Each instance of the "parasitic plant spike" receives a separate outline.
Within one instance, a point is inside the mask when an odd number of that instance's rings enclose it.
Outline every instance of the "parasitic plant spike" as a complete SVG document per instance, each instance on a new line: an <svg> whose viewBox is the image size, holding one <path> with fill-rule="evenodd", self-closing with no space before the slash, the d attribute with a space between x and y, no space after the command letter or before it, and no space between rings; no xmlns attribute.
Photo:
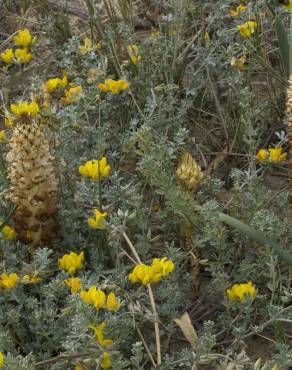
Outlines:
<svg viewBox="0 0 292 370"><path fill-rule="evenodd" d="M10 199L17 208L13 218L18 238L23 242L38 246L49 243L56 235L58 227L56 219L57 211L57 182L54 171L53 164L53 158L50 153L49 148L49 144L37 122L33 117L38 111L33 103L28 104L24 102L17 106L13 105L11 107L17 117L10 145L10 150L7 155L8 169L8 176L11 182Z"/></svg>

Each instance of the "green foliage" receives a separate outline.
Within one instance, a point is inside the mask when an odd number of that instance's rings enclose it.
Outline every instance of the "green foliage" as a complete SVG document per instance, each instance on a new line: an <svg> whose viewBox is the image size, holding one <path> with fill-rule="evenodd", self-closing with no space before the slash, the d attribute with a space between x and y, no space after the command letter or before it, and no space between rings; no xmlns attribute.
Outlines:
<svg viewBox="0 0 292 370"><path fill-rule="evenodd" d="M280 58L286 66L284 32L287 15L281 7L275 8L276 18L265 0L247 3L248 8L235 19L228 14L235 5L230 0L210 1L172 0L139 4L140 17L120 0L115 9L113 1L87 1L81 10L89 16L81 21L70 15L70 6L58 15L42 2L27 7L28 16L38 19L26 25L39 37L32 62L25 67L1 65L1 113L7 114L11 102L32 96L41 104L41 125L49 141L58 180L58 210L59 232L54 242L35 251L16 240L8 241L0 234L0 272L17 273L21 279L13 289L0 289L0 350L4 355L4 368L11 370L57 369L100 369L103 351L111 352L112 369L151 370L157 363L157 335L153 326L156 317L147 287L129 282L128 275L137 262L131 244L143 262L149 264L153 258L169 257L175 264L175 271L152 287L159 323L161 363L156 369L253 369L264 348L255 353L251 351L250 338L269 337L272 344L266 369L288 369L291 364L291 351L287 327L291 320L291 285L287 267L279 258L291 263L288 253L292 238L285 180L286 162L258 162L255 155L258 149L279 145L286 148L287 136L281 136L286 78L281 69ZM71 251L85 254L84 266L76 273L85 291L94 285L108 293L114 292L122 306L116 311L98 310L82 301L79 293L73 294L63 281L72 276L58 267L58 259ZM176 172L183 151L189 151L206 174L196 193L187 192L181 185ZM9 185L5 165L12 131L4 127L8 140L0 144L0 220L13 227L13 209L9 200ZM70 84L83 87L79 101L65 105L59 102L64 90L51 94L47 105L40 102L47 99L43 85L48 78L60 77L62 68L66 70ZM87 161L104 157L111 165L110 175L99 182L81 176L77 168ZM258 291L254 300L228 301L224 291L234 284L252 281ZM193 349L184 334L174 322L186 310L198 335L198 345ZM97 86L107 79L125 79L130 88L118 94L105 93ZM108 213L104 230L92 230L87 223L96 208ZM105 337L113 340L112 347L102 348L89 326L102 323L106 324ZM249 21L254 16L259 26L252 38L242 38L237 30L239 24ZM141 60L133 65L127 51L127 45L137 44ZM94 47L83 55L78 51L86 36L92 38ZM243 71L231 65L232 58L239 59L243 54L248 60ZM42 281L26 284L23 277L37 272ZM137 31L141 22L149 28L142 34ZM95 46L101 40L101 49Z"/></svg>

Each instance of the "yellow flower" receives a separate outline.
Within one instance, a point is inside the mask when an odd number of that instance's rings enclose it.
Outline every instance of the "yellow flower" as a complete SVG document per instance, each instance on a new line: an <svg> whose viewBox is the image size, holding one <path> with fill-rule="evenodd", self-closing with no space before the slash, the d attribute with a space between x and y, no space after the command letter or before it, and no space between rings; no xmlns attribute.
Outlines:
<svg viewBox="0 0 292 370"><path fill-rule="evenodd" d="M82 86L78 85L79 86L72 87L64 91L65 95L65 96L60 99L63 104L65 104L78 103L81 97L81 95L83 91Z"/></svg>
<svg viewBox="0 0 292 370"><path fill-rule="evenodd" d="M282 161L286 159L288 153L284 152L283 148L279 147L274 147L276 148L270 148L268 149L271 162L272 161Z"/></svg>
<svg viewBox="0 0 292 370"><path fill-rule="evenodd" d="M241 4L239 5L234 9L230 10L229 15L233 17L238 17L240 13L245 11L247 8L247 6Z"/></svg>
<svg viewBox="0 0 292 370"><path fill-rule="evenodd" d="M174 269L174 263L170 260L169 260L165 257L161 259L156 258L152 260L152 264L150 267L150 274L151 282L157 282L162 278L160 277L165 277L169 275Z"/></svg>
<svg viewBox="0 0 292 370"><path fill-rule="evenodd" d="M15 230L9 226L7 225L6 225L1 229L1 233L5 236L7 240L13 240L15 238L16 234ZM0 219L0 221L2 225L2 221Z"/></svg>
<svg viewBox="0 0 292 370"><path fill-rule="evenodd" d="M82 176L87 177L89 177L94 180L105 177L108 177L110 172L111 167L110 166L107 162L107 158L103 156L101 160L93 160L95 159L86 162L85 165L83 165L79 166L79 172Z"/></svg>
<svg viewBox="0 0 292 370"><path fill-rule="evenodd" d="M5 131L4 130L0 130L0 143L4 141L5 139Z"/></svg>
<svg viewBox="0 0 292 370"><path fill-rule="evenodd" d="M32 115L32 116L37 114L39 112L39 108L38 104L34 101L30 102L32 103L24 102L21 101L17 104L11 104L10 108L13 113L17 116L20 116L25 114Z"/></svg>
<svg viewBox="0 0 292 370"><path fill-rule="evenodd" d="M152 31L150 34L150 38L154 40L156 40L160 34L160 31Z"/></svg>
<svg viewBox="0 0 292 370"><path fill-rule="evenodd" d="M108 369L112 367L110 353L108 352L104 352L103 354L103 358L100 366L104 369Z"/></svg>
<svg viewBox="0 0 292 370"><path fill-rule="evenodd" d="M112 310L115 311L119 309L120 305L116 298L115 294L112 291L107 297L106 304L105 308L108 310Z"/></svg>
<svg viewBox="0 0 292 370"><path fill-rule="evenodd" d="M94 209L95 214L95 218L88 218L88 220L87 221L89 226L94 229L103 229L105 228L104 221L105 217L107 216L107 212L101 213L98 209Z"/></svg>
<svg viewBox="0 0 292 370"><path fill-rule="evenodd" d="M3 368L4 364L4 356L2 352L0 352L0 369Z"/></svg>
<svg viewBox="0 0 292 370"><path fill-rule="evenodd" d="M256 28L257 28L257 22L253 21L249 21L247 22L246 22L237 26L237 28L239 32L242 37L247 38L251 36L254 33Z"/></svg>
<svg viewBox="0 0 292 370"><path fill-rule="evenodd" d="M0 276L0 288L6 289L10 289L14 287L19 279L18 275L15 273L10 274L2 273Z"/></svg>
<svg viewBox="0 0 292 370"><path fill-rule="evenodd" d="M144 264L138 264L128 276L129 280L133 283L140 282L144 285L146 285L150 283L150 275L149 266L148 266Z"/></svg>
<svg viewBox="0 0 292 370"><path fill-rule="evenodd" d="M204 34L204 38L205 46L208 46L209 45L211 40L210 41L210 36L208 32L206 31Z"/></svg>
<svg viewBox="0 0 292 370"><path fill-rule="evenodd" d="M70 277L72 278L66 279L65 278L64 283L71 289L71 293L74 294L78 293L82 287L82 285L80 279L75 277Z"/></svg>
<svg viewBox="0 0 292 370"><path fill-rule="evenodd" d="M129 54L131 60L133 64L137 65L141 59L141 55L139 53L139 49L137 45L133 44L132 45L128 45L127 50Z"/></svg>
<svg viewBox="0 0 292 370"><path fill-rule="evenodd" d="M268 159L269 154L267 150L265 149L260 149L257 154L256 157L259 161L264 161Z"/></svg>
<svg viewBox="0 0 292 370"><path fill-rule="evenodd" d="M69 254L65 254L62 258L58 260L60 268L67 271L71 274L74 275L76 271L77 270L82 268L83 267L84 257L84 253L83 251L78 255L74 252L70 252Z"/></svg>
<svg viewBox="0 0 292 370"><path fill-rule="evenodd" d="M251 282L247 282L249 283L239 284L235 284L229 289L227 289L226 293L229 300L239 300L243 301L245 298L245 296L249 296L251 298L255 297L256 293L256 292L255 288Z"/></svg>
<svg viewBox="0 0 292 370"><path fill-rule="evenodd" d="M101 346L106 347L111 346L113 343L114 342L110 339L105 339L104 336L105 323L103 322L98 326L90 325L89 328L93 330L96 339Z"/></svg>
<svg viewBox="0 0 292 370"><path fill-rule="evenodd" d="M165 257L161 258L163 259L154 258L151 265L138 264L128 276L129 280L133 283L140 282L144 285L151 283L155 283L159 282L162 277L166 277L173 271L175 267L173 262Z"/></svg>
<svg viewBox="0 0 292 370"><path fill-rule="evenodd" d="M292 11L292 0L289 0L288 4L284 4L285 7L287 11Z"/></svg>
<svg viewBox="0 0 292 370"><path fill-rule="evenodd" d="M169 275L173 271L175 267L174 263L170 260L169 260L165 257L164 257L160 260L160 264L162 269L162 276L165 277Z"/></svg>
<svg viewBox="0 0 292 370"><path fill-rule="evenodd" d="M47 80L45 83L45 88L48 93L52 93L53 92L59 87L60 83L60 78L54 78Z"/></svg>
<svg viewBox="0 0 292 370"><path fill-rule="evenodd" d="M12 118L8 115L4 117L4 123L7 128L13 128L14 123L13 122Z"/></svg>
<svg viewBox="0 0 292 370"><path fill-rule="evenodd" d="M23 276L22 281L22 283L27 284L33 284L38 283L42 281L42 278L38 277L38 272L34 272L31 276L27 274Z"/></svg>
<svg viewBox="0 0 292 370"><path fill-rule="evenodd" d="M242 55L242 56L238 58L234 57L232 57L230 62L231 66L236 68L240 70L240 71L244 71L246 69L247 65L248 64L247 59L245 55Z"/></svg>
<svg viewBox="0 0 292 370"><path fill-rule="evenodd" d="M88 52L96 50L101 48L101 43L100 41L98 42L94 45L92 40L90 38L86 37L83 42L83 45L81 45L78 47L79 51L80 54L83 55L87 54Z"/></svg>
<svg viewBox="0 0 292 370"><path fill-rule="evenodd" d="M96 286L92 286L88 291L82 291L80 292L80 296L84 303L94 305L95 309L99 309L103 307L105 303L106 297L105 293L101 290L97 290Z"/></svg>
<svg viewBox="0 0 292 370"><path fill-rule="evenodd" d="M63 71L63 78L61 79L59 79L59 85L63 90L68 84L68 77L66 71Z"/></svg>
<svg viewBox="0 0 292 370"><path fill-rule="evenodd" d="M29 63L32 58L32 55L27 48L22 48L24 49L16 49L15 52L15 58L18 63L25 63L23 64Z"/></svg>
<svg viewBox="0 0 292 370"><path fill-rule="evenodd" d="M99 89L104 92L110 92L113 94L119 94L121 91L126 90L127 90L129 86L127 82L124 80L117 80L107 79L103 82L105 83L99 83L98 86Z"/></svg>
<svg viewBox="0 0 292 370"><path fill-rule="evenodd" d="M14 63L14 54L13 49L9 48L10 49L7 49L3 52L0 54L0 56L3 62L8 63L6 64L10 64Z"/></svg>
<svg viewBox="0 0 292 370"><path fill-rule="evenodd" d="M36 38L33 38L33 40L29 30L27 29L22 29L18 31L17 35L13 37L13 39L16 45L20 46L25 47L29 46L31 44L35 44L36 42Z"/></svg>

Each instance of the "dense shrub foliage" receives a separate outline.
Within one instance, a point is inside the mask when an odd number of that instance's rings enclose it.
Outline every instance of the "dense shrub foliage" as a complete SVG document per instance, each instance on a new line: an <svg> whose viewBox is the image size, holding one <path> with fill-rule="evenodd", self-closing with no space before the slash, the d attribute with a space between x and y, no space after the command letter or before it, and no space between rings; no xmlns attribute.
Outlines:
<svg viewBox="0 0 292 370"><path fill-rule="evenodd" d="M4 0L3 5L0 52L0 107L1 225L0 250L0 368L16 370L154 369L283 370L292 367L291 334L291 274L288 254L292 239L291 216L287 199L287 140L285 109L287 74L284 56L280 54L277 21L288 32L290 2L286 7L271 1L230 1L169 0L136 2L116 0L69 2L57 11L52 0L15 2ZM240 221L275 243L262 243L224 222L222 212Z"/></svg>

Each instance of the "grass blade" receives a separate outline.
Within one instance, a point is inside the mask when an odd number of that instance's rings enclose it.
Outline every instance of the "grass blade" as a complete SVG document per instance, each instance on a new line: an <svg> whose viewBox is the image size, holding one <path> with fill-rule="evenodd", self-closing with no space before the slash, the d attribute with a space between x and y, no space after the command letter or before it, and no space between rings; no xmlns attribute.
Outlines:
<svg viewBox="0 0 292 370"><path fill-rule="evenodd" d="M288 76L289 70L289 44L286 30L279 16L277 16L276 19L276 30L278 41L281 57L284 68Z"/></svg>
<svg viewBox="0 0 292 370"><path fill-rule="evenodd" d="M222 213L218 213L221 220L236 229L242 234L254 240L259 244L263 246L267 245L271 247L280 258L288 265L292 266L292 256L275 241L271 240L272 239L267 238L263 232L255 229L244 223L232 217Z"/></svg>

